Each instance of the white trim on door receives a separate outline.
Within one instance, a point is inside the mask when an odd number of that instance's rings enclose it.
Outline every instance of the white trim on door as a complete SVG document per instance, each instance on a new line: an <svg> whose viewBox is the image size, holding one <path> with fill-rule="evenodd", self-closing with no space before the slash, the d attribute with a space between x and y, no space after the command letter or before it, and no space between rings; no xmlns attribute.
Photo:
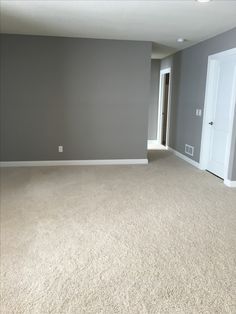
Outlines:
<svg viewBox="0 0 236 314"><path fill-rule="evenodd" d="M158 115L157 124L158 122L157 129L157 142L160 146L162 143L161 144L162 132L162 124L163 120L162 117L164 94L164 82L165 74L169 74L169 83L168 98L167 117L166 139L166 145L168 148L169 142L170 123L171 103L171 86L172 82L171 73L171 68L167 68L160 71L160 75L159 92L159 98Z"/></svg>
<svg viewBox="0 0 236 314"><path fill-rule="evenodd" d="M148 150L157 150L160 145L159 145L157 140L148 140L148 142L147 146Z"/></svg>
<svg viewBox="0 0 236 314"><path fill-rule="evenodd" d="M147 144L148 150L167 150L167 147L163 145L160 145L157 140L148 140L148 146Z"/></svg>
<svg viewBox="0 0 236 314"><path fill-rule="evenodd" d="M234 188L236 188L236 181L232 181L227 179L225 181L224 179L224 184L229 187Z"/></svg>
<svg viewBox="0 0 236 314"><path fill-rule="evenodd" d="M212 105L211 107L212 102L213 78L217 73L217 63L216 58L233 55L236 54L236 48L234 48L229 50L212 55L209 56L208 59L207 80L206 87L205 99L203 121L202 132L201 146L200 157L200 170L207 170L207 164L209 153L209 143L210 145L209 129L208 125L209 121L209 116ZM228 177L229 173L230 155L232 144L233 127L234 121L236 102L236 70L234 76L234 83L235 89L234 89L231 97L230 116L231 117L229 125L229 137L227 142L225 162L224 173L224 183L228 186L233 186L228 182L236 182L234 181L230 181Z"/></svg>

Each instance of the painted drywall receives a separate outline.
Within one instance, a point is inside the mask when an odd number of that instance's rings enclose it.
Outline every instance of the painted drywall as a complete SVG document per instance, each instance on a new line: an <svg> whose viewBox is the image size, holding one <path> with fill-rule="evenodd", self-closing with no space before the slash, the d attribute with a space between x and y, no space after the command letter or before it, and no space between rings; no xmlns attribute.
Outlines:
<svg viewBox="0 0 236 314"><path fill-rule="evenodd" d="M160 68L160 60L156 59L152 59L151 64L151 72L150 93L149 113L148 124L148 140L156 140L157 138L157 134L158 114L158 108L159 88Z"/></svg>
<svg viewBox="0 0 236 314"><path fill-rule="evenodd" d="M170 147L185 155L185 144L194 145L195 151L193 158L195 161L199 162L200 156L201 138L202 132L202 117L197 117L195 114L197 108L204 110L205 91L207 71L208 56L225 50L231 49L236 47L236 28L179 52L161 61L161 69L172 67L172 73L171 107L170 132ZM231 168L229 176L230 180L236 180L236 173L235 152L231 151Z"/></svg>
<svg viewBox="0 0 236 314"><path fill-rule="evenodd" d="M11 35L3 34L1 38L1 161L58 160L121 159L140 159L146 158L147 150L148 120L148 112L150 84L151 43L147 42L66 38L37 36ZM64 145L64 153L58 153L58 145Z"/></svg>

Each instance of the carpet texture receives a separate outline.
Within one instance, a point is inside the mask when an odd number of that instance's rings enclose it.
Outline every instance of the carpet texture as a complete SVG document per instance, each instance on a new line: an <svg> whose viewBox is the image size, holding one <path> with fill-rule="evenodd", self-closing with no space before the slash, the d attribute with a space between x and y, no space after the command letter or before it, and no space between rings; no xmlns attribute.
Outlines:
<svg viewBox="0 0 236 314"><path fill-rule="evenodd" d="M201 313L236 313L236 190L225 187L220 179L196 169L165 151L151 152L149 165L127 166L53 167L15 168L1 169L1 257L2 313L36 313L40 314L55 313L84 313L88 314L139 313L184 313L188 314Z"/></svg>

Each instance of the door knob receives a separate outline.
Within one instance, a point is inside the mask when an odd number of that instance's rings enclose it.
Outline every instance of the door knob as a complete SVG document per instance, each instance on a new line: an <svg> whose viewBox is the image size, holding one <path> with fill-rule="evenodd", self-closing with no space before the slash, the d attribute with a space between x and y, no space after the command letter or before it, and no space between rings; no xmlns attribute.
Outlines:
<svg viewBox="0 0 236 314"><path fill-rule="evenodd" d="M209 122L209 125L213 125L214 123L213 122Z"/></svg>

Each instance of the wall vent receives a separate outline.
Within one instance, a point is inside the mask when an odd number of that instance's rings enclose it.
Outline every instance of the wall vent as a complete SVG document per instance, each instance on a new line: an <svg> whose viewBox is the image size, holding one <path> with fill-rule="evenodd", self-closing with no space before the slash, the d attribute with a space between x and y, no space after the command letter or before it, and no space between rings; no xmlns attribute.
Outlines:
<svg viewBox="0 0 236 314"><path fill-rule="evenodd" d="M185 153L191 156L195 155L194 154L194 147L190 145L186 144L185 145Z"/></svg>

